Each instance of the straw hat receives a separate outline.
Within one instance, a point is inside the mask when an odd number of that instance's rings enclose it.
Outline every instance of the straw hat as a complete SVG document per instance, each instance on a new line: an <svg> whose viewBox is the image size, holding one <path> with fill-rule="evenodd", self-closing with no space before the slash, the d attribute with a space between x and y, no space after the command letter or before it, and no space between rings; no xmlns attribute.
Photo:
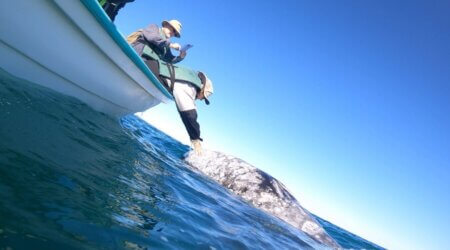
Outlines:
<svg viewBox="0 0 450 250"><path fill-rule="evenodd" d="M180 38L180 34L182 26L180 22L179 21L174 19L175 20L166 21L165 19L162 23L162 26L166 26L167 25L173 28L175 32L175 36L179 38Z"/></svg>

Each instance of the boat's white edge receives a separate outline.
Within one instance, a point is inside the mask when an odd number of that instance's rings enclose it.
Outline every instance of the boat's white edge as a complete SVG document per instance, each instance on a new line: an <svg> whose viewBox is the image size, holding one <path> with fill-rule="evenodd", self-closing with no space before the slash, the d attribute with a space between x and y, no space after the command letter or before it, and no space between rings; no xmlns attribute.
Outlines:
<svg viewBox="0 0 450 250"><path fill-rule="evenodd" d="M173 99L171 94L167 90L159 81L155 75L151 72L141 58L127 42L123 36L109 18L96 0L83 0L77 1L57 0L53 0L62 10L98 47L101 50L115 63L139 84L143 87L162 101L166 102ZM86 10L92 15L103 30L103 32L96 27L93 30L92 20L85 17L89 14L83 11L73 11L81 3L85 6ZM101 43L100 35L107 35L117 46L110 48ZM135 73L143 73L150 81L152 85L148 85L148 81L144 81ZM131 63L123 57L125 55L131 62ZM141 71L142 72L136 72L136 67ZM118 47L122 52L121 54L117 49ZM158 91L155 91L155 87Z"/></svg>
<svg viewBox="0 0 450 250"><path fill-rule="evenodd" d="M113 115L118 116L132 112L125 107L116 104L96 94L86 90L57 73L52 71L48 68L0 40L0 49L2 57L8 58L9 64L12 65L20 65L21 72L16 74L16 72L6 65L6 67L0 67L8 72L13 74L20 79L24 79L33 83L38 84L56 91L70 96L74 96L73 93L78 93L75 97L90 104L95 109ZM43 81L35 80L36 75L42 77ZM92 102L88 100L96 100Z"/></svg>
<svg viewBox="0 0 450 250"><path fill-rule="evenodd" d="M15 76L50 88L62 93L73 96L87 103L96 109L117 116L142 111L170 99L162 93L122 50L80 1L63 1L76 4L71 8L71 13L79 13L84 22L77 24L73 22L56 2L41 0L32 1L24 0L17 0L9 3L8 9L0 8L0 67ZM79 26L88 25L83 27L98 35L85 34Z"/></svg>

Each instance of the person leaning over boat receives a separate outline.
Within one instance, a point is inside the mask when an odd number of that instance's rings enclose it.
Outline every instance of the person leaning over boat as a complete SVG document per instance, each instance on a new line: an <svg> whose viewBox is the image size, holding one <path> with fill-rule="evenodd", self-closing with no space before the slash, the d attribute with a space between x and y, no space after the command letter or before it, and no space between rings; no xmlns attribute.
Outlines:
<svg viewBox="0 0 450 250"><path fill-rule="evenodd" d="M197 121L198 114L196 108L195 100L204 100L207 105L211 104L207 98L213 93L213 88L211 80L202 72L198 72L198 76L201 80L201 88L190 83L180 80L174 80L173 93L178 112L187 131L194 149L197 154L201 154L202 150L201 143L203 140L200 136L200 125ZM165 77L166 84L171 85L171 80Z"/></svg>
<svg viewBox="0 0 450 250"><path fill-rule="evenodd" d="M213 93L212 83L204 73L195 71L182 67L174 67L172 64L178 63L184 59L186 55L186 51L181 51L179 56L174 56L170 49L180 50L181 46L177 43L171 43L170 38L175 37L179 38L182 26L180 22L176 20L163 21L161 29L153 23L146 28L134 32L127 37L127 40L141 57L143 58L146 64L150 69L158 78L167 87L174 97L178 112L190 138L193 148L197 154L201 154L202 149L200 144L203 140L200 136L200 126L197 120L198 115L196 110L195 99L204 100L209 105L208 97Z"/></svg>

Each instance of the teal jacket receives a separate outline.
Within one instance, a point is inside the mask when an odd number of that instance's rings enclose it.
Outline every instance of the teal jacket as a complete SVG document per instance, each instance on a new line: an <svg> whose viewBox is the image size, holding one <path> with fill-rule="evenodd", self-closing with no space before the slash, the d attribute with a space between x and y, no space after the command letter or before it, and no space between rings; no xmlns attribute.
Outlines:
<svg viewBox="0 0 450 250"><path fill-rule="evenodd" d="M200 78L198 75L199 72L186 67L176 65L172 65L175 71L175 77L176 81L186 82L190 83L195 86L198 90L202 88L202 83ZM170 68L172 66L160 58L158 54L148 46L144 46L141 56L145 58L150 58L158 61L159 65L159 75L164 78L171 79Z"/></svg>

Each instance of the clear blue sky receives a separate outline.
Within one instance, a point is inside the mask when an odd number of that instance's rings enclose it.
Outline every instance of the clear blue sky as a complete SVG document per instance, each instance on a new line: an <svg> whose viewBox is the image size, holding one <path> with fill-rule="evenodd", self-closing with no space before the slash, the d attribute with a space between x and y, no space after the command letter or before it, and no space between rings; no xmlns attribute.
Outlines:
<svg viewBox="0 0 450 250"><path fill-rule="evenodd" d="M283 182L304 206L314 213L367 239L390 249L444 249L450 245L450 74L450 1L379 1L293 1L161 1L137 0L120 11L115 23L125 35L137 29L165 19L178 19L183 23L182 37L174 42L195 44L182 64L195 69L204 70L214 82L215 91L209 107L199 103L199 118L202 128L202 136L228 153L236 155L264 170ZM175 113L173 123L181 123L172 104L165 111Z"/></svg>

